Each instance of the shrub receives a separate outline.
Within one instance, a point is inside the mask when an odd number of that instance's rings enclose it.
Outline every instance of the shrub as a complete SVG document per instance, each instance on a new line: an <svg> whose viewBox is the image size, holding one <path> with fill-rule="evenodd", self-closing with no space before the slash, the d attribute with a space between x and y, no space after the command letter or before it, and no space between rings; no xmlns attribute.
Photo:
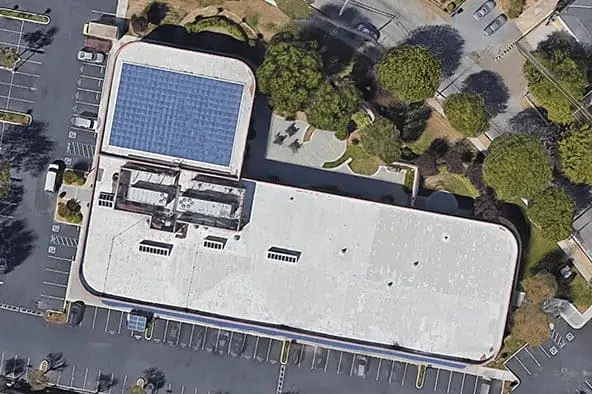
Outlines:
<svg viewBox="0 0 592 394"><path fill-rule="evenodd" d="M543 236L550 241L559 241L568 237L573 232L572 223L575 213L576 206L572 197L563 189L559 187L550 187L540 194L535 196L527 211L527 215L530 220L541 229Z"/></svg>
<svg viewBox="0 0 592 394"><path fill-rule="evenodd" d="M437 175L439 172L436 164L436 160L433 154L429 152L424 152L415 160L415 164L417 165L421 175L425 177L430 176Z"/></svg>
<svg viewBox="0 0 592 394"><path fill-rule="evenodd" d="M451 2L446 5L446 10L448 13L452 13L455 9L456 8L456 4L453 2Z"/></svg>
<svg viewBox="0 0 592 394"><path fill-rule="evenodd" d="M452 127L466 136L471 137L476 137L489 129L489 122L483 99L477 94L467 92L451 94L444 102L444 112Z"/></svg>
<svg viewBox="0 0 592 394"><path fill-rule="evenodd" d="M347 139L348 137L349 136L347 131L345 130L340 130L334 133L334 134L337 139L342 141Z"/></svg>
<svg viewBox="0 0 592 394"><path fill-rule="evenodd" d="M131 17L130 22L134 31L137 33L144 33L148 28L148 21L146 17L144 16L138 16L134 13Z"/></svg>
<svg viewBox="0 0 592 394"><path fill-rule="evenodd" d="M588 126L572 129L565 134L559 142L559 153L562 172L572 182L578 184L585 184L592 185L592 129Z"/></svg>
<svg viewBox="0 0 592 394"><path fill-rule="evenodd" d="M241 41L246 41L247 37L243 29L236 23L223 16L211 16L213 17L202 18L198 18L193 22L187 23L185 26L189 33L196 33L213 29L218 29L222 30L234 38Z"/></svg>
<svg viewBox="0 0 592 394"><path fill-rule="evenodd" d="M462 159L460 154L457 150L453 149L449 149L444 156L444 160L446 165L447 170L452 173L460 174L464 174L465 170Z"/></svg>
<svg viewBox="0 0 592 394"><path fill-rule="evenodd" d="M522 287L525 292L527 297L533 302L540 303L554 297L557 293L558 285L554 276L547 272L541 272L536 275L525 279L522 282Z"/></svg>
<svg viewBox="0 0 592 394"><path fill-rule="evenodd" d="M83 185L86 181L86 179L83 174L81 174L75 171L69 169L64 172L63 176L63 180L65 184L70 185Z"/></svg>
<svg viewBox="0 0 592 394"><path fill-rule="evenodd" d="M15 49L11 48L0 48L0 66L7 67L5 68L13 69L20 58L17 51Z"/></svg>
<svg viewBox="0 0 592 394"><path fill-rule="evenodd" d="M542 311L538 305L529 303L523 303L515 312L513 316L513 322L511 332L514 337L528 343L533 346L541 346L551 335L548 318Z"/></svg>
<svg viewBox="0 0 592 394"><path fill-rule="evenodd" d="M353 114L352 119L356 125L357 129L362 129L371 125L373 123L372 122L369 116L366 112L367 111L360 110Z"/></svg>
<svg viewBox="0 0 592 394"><path fill-rule="evenodd" d="M399 139L399 133L394 124L389 120L385 118L381 118L376 120L373 124L363 130L361 138L362 146L367 153L378 158L387 163L391 163L400 159L401 155L401 142Z"/></svg>
<svg viewBox="0 0 592 394"><path fill-rule="evenodd" d="M508 17L514 19L514 18L518 18L521 14L523 10L524 4L524 0L508 0L507 11L507 13Z"/></svg>

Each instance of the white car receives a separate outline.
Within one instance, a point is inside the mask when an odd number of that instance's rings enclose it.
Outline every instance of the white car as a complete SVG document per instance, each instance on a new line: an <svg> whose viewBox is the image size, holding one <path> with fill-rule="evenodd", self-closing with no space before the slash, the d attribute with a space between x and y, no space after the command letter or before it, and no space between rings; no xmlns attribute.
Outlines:
<svg viewBox="0 0 592 394"><path fill-rule="evenodd" d="M103 53L97 52L89 52L84 50L80 50L77 55L77 60L92 63L102 64L103 63L105 59L105 55Z"/></svg>
<svg viewBox="0 0 592 394"><path fill-rule="evenodd" d="M78 115L74 115L70 120L71 125L76 127L81 128L87 129L95 131L97 128L98 124L97 120Z"/></svg>
<svg viewBox="0 0 592 394"><path fill-rule="evenodd" d="M44 186L45 191L51 193L55 192L55 191L57 184L58 174L60 170L60 168L58 164L52 163L53 164L49 164L45 182L45 188Z"/></svg>

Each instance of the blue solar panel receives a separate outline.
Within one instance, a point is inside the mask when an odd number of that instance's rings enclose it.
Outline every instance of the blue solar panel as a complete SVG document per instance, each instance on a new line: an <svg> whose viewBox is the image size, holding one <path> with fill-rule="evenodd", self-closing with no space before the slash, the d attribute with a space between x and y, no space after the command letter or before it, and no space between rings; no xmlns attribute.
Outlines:
<svg viewBox="0 0 592 394"><path fill-rule="evenodd" d="M224 166L229 166L231 157L243 89L242 85L198 76L124 63L122 69L109 144L116 146Z"/></svg>
<svg viewBox="0 0 592 394"><path fill-rule="evenodd" d="M128 314L127 325L127 329L135 331L142 332L145 330L147 322L147 318L144 316L134 315L132 314Z"/></svg>

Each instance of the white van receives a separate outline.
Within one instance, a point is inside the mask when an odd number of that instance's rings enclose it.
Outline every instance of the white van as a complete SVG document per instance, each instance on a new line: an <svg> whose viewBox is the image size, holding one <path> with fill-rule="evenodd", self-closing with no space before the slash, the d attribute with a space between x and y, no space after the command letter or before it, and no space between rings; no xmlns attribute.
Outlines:
<svg viewBox="0 0 592 394"><path fill-rule="evenodd" d="M45 191L51 193L55 192L57 180L57 178L59 171L59 165L57 164L51 164L48 166L48 170L46 175L45 186Z"/></svg>

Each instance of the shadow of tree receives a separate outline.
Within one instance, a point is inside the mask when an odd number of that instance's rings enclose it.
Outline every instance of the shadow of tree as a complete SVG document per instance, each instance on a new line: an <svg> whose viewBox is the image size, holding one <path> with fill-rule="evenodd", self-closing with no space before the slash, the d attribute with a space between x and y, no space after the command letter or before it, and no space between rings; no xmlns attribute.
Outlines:
<svg viewBox="0 0 592 394"><path fill-rule="evenodd" d="M426 47L440 63L442 68L442 75L444 78L452 76L460 64L460 60L463 54L465 41L456 29L448 25L436 25L432 26L424 26L411 31L405 43L409 45L420 45Z"/></svg>
<svg viewBox="0 0 592 394"><path fill-rule="evenodd" d="M9 376L17 378L21 377L25 372L25 368L28 366L24 359L15 357L4 360L3 371L5 376Z"/></svg>
<svg viewBox="0 0 592 394"><path fill-rule="evenodd" d="M507 109L507 103L510 97L508 89L504 82L502 77L497 73L488 70L484 70L469 76L464 81L462 90L468 92L478 94L483 98L487 112L491 118L492 118L503 112Z"/></svg>
<svg viewBox="0 0 592 394"><path fill-rule="evenodd" d="M19 179L11 178L10 188L7 195L0 202L0 215L4 215L9 216L13 214L20 204L22 200L24 192L24 186L21 184Z"/></svg>
<svg viewBox="0 0 592 394"><path fill-rule="evenodd" d="M550 252L543 256L539 262L531 269L531 274L535 274L541 272L547 272L556 277L558 286L557 297L571 301L572 299L572 295L570 283L570 280L566 280L560 273L560 268L565 264L571 264L571 261L562 249L557 249Z"/></svg>
<svg viewBox="0 0 592 394"><path fill-rule="evenodd" d="M367 102L373 100L379 87L377 83L374 68L375 62L367 57L359 55L355 59L350 76L358 88L362 93L363 97Z"/></svg>
<svg viewBox="0 0 592 394"><path fill-rule="evenodd" d="M433 110L423 103L413 103L408 105L399 102L388 107L377 105L375 107L377 111L380 115L393 121L400 132L401 139L405 142L409 142L416 141L427 128L427 122L431 116Z"/></svg>
<svg viewBox="0 0 592 394"><path fill-rule="evenodd" d="M366 16L359 12L359 9L355 7L346 7L341 15L338 14L341 9L341 4L323 4L319 9L323 15L332 19L341 21L347 23L351 25L363 22L370 22Z"/></svg>
<svg viewBox="0 0 592 394"><path fill-rule="evenodd" d="M30 50L41 49L50 45L53 41L55 35L58 31L58 27L52 27L46 30L41 29L23 34L23 40L26 44L25 51Z"/></svg>
<svg viewBox="0 0 592 394"><path fill-rule="evenodd" d="M14 170L29 172L33 175L37 175L44 171L51 158L54 142L45 135L47 124L42 122L34 121L30 126L12 126L7 128L4 134L3 143L7 159Z"/></svg>
<svg viewBox="0 0 592 394"><path fill-rule="evenodd" d="M166 382L166 379L164 373L155 367L151 367L143 371L143 376L145 379L147 385L152 385L156 391L157 390L163 387Z"/></svg>
<svg viewBox="0 0 592 394"><path fill-rule="evenodd" d="M48 367L47 371L60 371L68 367L67 361L64 357L62 352L50 352L47 356Z"/></svg>
<svg viewBox="0 0 592 394"><path fill-rule="evenodd" d="M110 389L118 384L118 380L116 377L112 377L111 374L101 373L100 372L98 379L97 389L96 392L99 393L107 391L111 390Z"/></svg>
<svg viewBox="0 0 592 394"><path fill-rule="evenodd" d="M553 123L549 122L534 108L528 108L521 111L515 115L509 120L508 125L509 131L515 133L520 133L530 135L540 140L546 150L553 158L556 168L559 164L557 152L557 145L560 135L560 127Z"/></svg>
<svg viewBox="0 0 592 394"><path fill-rule="evenodd" d="M147 19L150 24L158 25L163 22L167 15L169 11L169 5L163 2L153 1L148 7L146 14Z"/></svg>
<svg viewBox="0 0 592 394"><path fill-rule="evenodd" d="M226 34L204 31L197 33L189 33L183 26L165 24L158 27L142 39L149 42L164 43L171 46L191 50L198 50L214 54L222 54L229 57L237 58L245 62L255 69L261 64L265 53L266 46L263 40L257 40L254 46L251 46Z"/></svg>
<svg viewBox="0 0 592 394"><path fill-rule="evenodd" d="M329 76L341 73L350 63L353 59L356 52L352 47L340 39L336 37L330 32L326 31L321 28L311 23L302 27L300 34L300 39L304 41L316 41L319 45L319 51L323 64L324 73Z"/></svg>
<svg viewBox="0 0 592 394"><path fill-rule="evenodd" d="M23 263L35 247L34 242L36 238L33 232L26 227L25 222L21 220L17 220L9 223L10 224L2 223L0 226L0 256L7 259L7 264L6 273L10 272L17 266Z"/></svg>

